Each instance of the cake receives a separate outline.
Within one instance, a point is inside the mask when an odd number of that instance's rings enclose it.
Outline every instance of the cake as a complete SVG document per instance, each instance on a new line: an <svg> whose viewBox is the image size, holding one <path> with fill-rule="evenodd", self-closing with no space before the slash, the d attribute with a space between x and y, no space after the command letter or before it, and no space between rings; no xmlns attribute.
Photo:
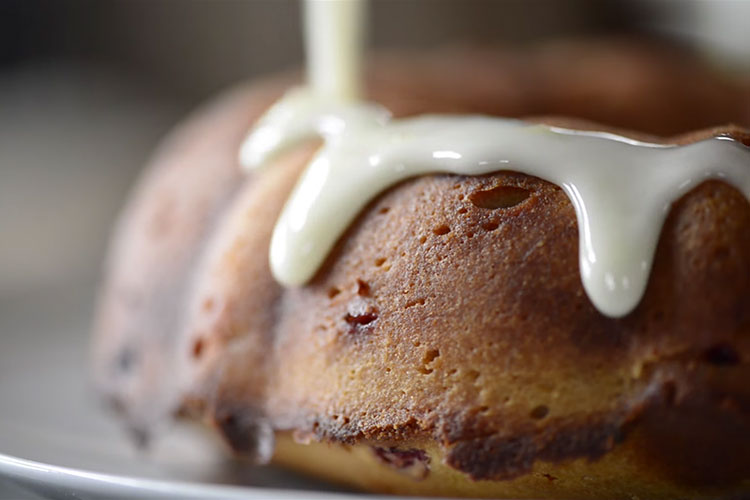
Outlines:
<svg viewBox="0 0 750 500"><path fill-rule="evenodd" d="M578 262L579 232L573 205L560 187L537 177L506 170L478 176L427 175L409 179L381 193L356 216L307 285L280 286L268 266L268 248L278 216L319 142L313 139L277 157L260 173L242 173L236 156L246 132L296 79L284 75L233 89L199 111L168 138L138 182L115 230L94 330L93 360L96 385L139 439L155 434L168 416L198 419L216 430L236 453L277 463L367 490L405 494L515 498L739 498L750 493L750 206L742 191L720 180L703 181L671 206L661 231L645 294L632 313L611 318L595 308L582 286ZM655 144L689 144L715 136L750 145L748 88L714 72L680 50L629 41L610 41L562 42L523 49L450 49L421 54L382 55L368 68L368 95L400 117L428 113L477 113L515 117L570 129L603 131Z"/></svg>

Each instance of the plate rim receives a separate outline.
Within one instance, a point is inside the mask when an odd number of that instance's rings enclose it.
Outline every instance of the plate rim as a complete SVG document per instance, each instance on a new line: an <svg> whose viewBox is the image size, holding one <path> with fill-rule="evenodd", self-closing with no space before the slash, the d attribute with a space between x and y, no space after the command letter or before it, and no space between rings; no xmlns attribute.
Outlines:
<svg viewBox="0 0 750 500"><path fill-rule="evenodd" d="M0 452L0 477L5 477L23 484L36 484L68 491L86 492L91 494L105 496L118 496L127 495L139 497L157 498L249 500L254 499L283 500L305 498L321 500L351 500L362 497L354 494L296 489L285 490L276 488L226 485L176 480L164 480L97 472L81 469L56 465L22 458ZM381 499L395 500L400 497L380 497L367 495L368 499Z"/></svg>

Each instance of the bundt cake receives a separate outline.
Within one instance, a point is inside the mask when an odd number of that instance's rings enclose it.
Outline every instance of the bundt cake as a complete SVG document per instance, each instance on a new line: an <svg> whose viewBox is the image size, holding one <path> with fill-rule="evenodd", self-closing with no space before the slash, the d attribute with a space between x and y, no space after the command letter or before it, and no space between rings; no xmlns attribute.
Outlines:
<svg viewBox="0 0 750 500"><path fill-rule="evenodd" d="M483 175L425 175L405 180L377 195L353 220L306 285L285 287L275 280L268 263L269 244L280 212L320 141L314 138L275 157L259 172L243 173L236 155L250 126L297 80L291 74L235 88L196 114L167 139L138 183L114 233L95 326L93 361L97 388L119 409L128 425L141 439L155 432L167 416L179 415L204 421L219 432L234 451L364 489L405 494L515 498L739 498L750 494L750 204L740 189L719 179L700 181L668 209L642 299L630 313L616 317L600 313L584 290L579 269L579 228L574 205L561 187L531 175L503 169ZM717 74L679 50L628 41L562 42L523 49L456 49L376 57L368 69L368 95L398 116L456 112L517 117L551 126L613 133L654 144L689 144L716 136L750 146L750 131L739 126L750 123L750 101L747 87Z"/></svg>

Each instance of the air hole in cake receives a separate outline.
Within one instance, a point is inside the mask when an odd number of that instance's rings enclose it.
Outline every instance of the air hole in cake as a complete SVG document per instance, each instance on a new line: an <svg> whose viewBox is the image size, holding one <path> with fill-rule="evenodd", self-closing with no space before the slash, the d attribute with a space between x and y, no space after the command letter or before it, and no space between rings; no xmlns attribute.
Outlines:
<svg viewBox="0 0 750 500"><path fill-rule="evenodd" d="M416 449L400 450L395 448L371 447L376 458L383 463L408 476L418 480L426 478L430 470L430 458L424 450Z"/></svg>
<svg viewBox="0 0 750 500"><path fill-rule="evenodd" d="M436 235L443 235L447 234L451 231L450 227L444 224L438 226L433 229L433 233Z"/></svg>
<svg viewBox="0 0 750 500"><path fill-rule="evenodd" d="M356 285L356 291L357 295L364 297L369 296L370 294L370 288L369 284L364 281L360 279L358 279Z"/></svg>
<svg viewBox="0 0 750 500"><path fill-rule="evenodd" d="M332 299L341 293L341 290L336 287L332 287L328 290L327 294L330 300L331 299Z"/></svg>
<svg viewBox="0 0 750 500"><path fill-rule="evenodd" d="M417 305L425 305L426 301L423 297L418 299L412 300L407 302L405 306L405 309L407 309Z"/></svg>
<svg viewBox="0 0 750 500"><path fill-rule="evenodd" d="M386 259L382 257L375 259L375 261L374 262L376 267L380 267L385 263Z"/></svg>
<svg viewBox="0 0 750 500"><path fill-rule="evenodd" d="M481 227L485 230L488 231L492 231L496 230L499 226L499 223L495 221L488 221L481 223Z"/></svg>
<svg viewBox="0 0 750 500"><path fill-rule="evenodd" d="M741 360L738 351L731 345L727 343L718 343L703 352L703 360L708 363L719 366L731 366L739 364Z"/></svg>
<svg viewBox="0 0 750 500"><path fill-rule="evenodd" d="M428 350L425 354L424 359L425 364L428 364L432 362L438 357L440 356L440 353L438 349L430 349L432 350Z"/></svg>
<svg viewBox="0 0 750 500"><path fill-rule="evenodd" d="M469 200L476 206L480 208L493 209L509 208L517 205L526 200L531 194L529 190L512 186L498 186L491 189L474 192L469 195Z"/></svg>
<svg viewBox="0 0 750 500"><path fill-rule="evenodd" d="M347 313L343 318L349 327L349 333L357 333L369 325L377 319L379 314L378 308L373 304L371 299L366 299L360 296L356 296L349 304Z"/></svg>
<svg viewBox="0 0 750 500"><path fill-rule="evenodd" d="M421 236L419 240L420 244L424 244L427 240L427 237L425 236Z"/></svg>
<svg viewBox="0 0 750 500"><path fill-rule="evenodd" d="M389 212L390 208L388 207L384 207L379 210L380 215L381 214L385 214Z"/></svg>
<svg viewBox="0 0 750 500"><path fill-rule="evenodd" d="M357 314L353 314L347 313L344 320L348 323L356 325L366 325L376 320L378 317L377 312L373 311L371 312L365 312Z"/></svg>
<svg viewBox="0 0 750 500"><path fill-rule="evenodd" d="M464 214L468 212L467 208L463 207L459 209L458 209L457 213L460 214Z"/></svg>
<svg viewBox="0 0 750 500"><path fill-rule="evenodd" d="M539 405L531 410L530 415L532 419L539 420L545 418L549 413L549 408L545 405Z"/></svg>

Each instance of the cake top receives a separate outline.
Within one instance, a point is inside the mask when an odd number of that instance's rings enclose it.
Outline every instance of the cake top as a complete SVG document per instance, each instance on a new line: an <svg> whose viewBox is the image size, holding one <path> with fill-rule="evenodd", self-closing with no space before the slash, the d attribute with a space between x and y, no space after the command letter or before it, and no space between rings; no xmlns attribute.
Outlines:
<svg viewBox="0 0 750 500"><path fill-rule="evenodd" d="M645 291L661 227L672 203L705 179L718 178L730 183L750 198L750 149L729 137L717 137L682 146L648 143L605 132L580 131L483 116L429 116L393 121L385 108L357 100L360 64L357 49L362 43L363 2L311 2L307 5L310 88L290 92L266 113L244 143L239 156L246 167L257 168L282 151L318 134L326 141L303 174L280 217L271 242L270 265L276 279L286 286L301 285L311 279L339 238L360 211L382 191L410 177L431 173L479 175L507 169L541 177L562 187L575 206L579 231L579 262L581 278L589 298L601 313L614 317L625 316L637 306Z"/></svg>

